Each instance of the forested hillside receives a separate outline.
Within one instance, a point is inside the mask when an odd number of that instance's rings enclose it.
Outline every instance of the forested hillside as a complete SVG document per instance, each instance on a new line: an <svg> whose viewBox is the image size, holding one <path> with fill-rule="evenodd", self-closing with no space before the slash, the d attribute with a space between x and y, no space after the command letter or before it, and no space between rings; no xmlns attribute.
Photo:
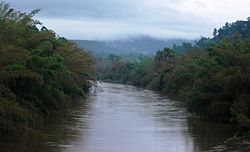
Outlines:
<svg viewBox="0 0 250 152"><path fill-rule="evenodd" d="M187 44L191 44L195 41L180 39L167 39L163 40L144 36L139 36L137 37L132 37L127 39L117 40L104 41L98 40L100 41L88 40L72 40L81 48L83 48L89 51L98 58L107 59L109 55L109 54L113 54L121 56L126 59L129 60L135 60L142 56L155 54L156 51L159 50L163 49L165 47L171 47L175 44L177 45L181 45L182 43ZM179 50L175 50L180 52L185 51L180 49Z"/></svg>
<svg viewBox="0 0 250 152"><path fill-rule="evenodd" d="M230 24L228 23L217 31L215 29L213 38L202 38L193 45L189 44L185 46L177 46L173 49L166 48L161 51L158 51L154 57L143 58L139 61L130 62L125 60L118 56L112 55L109 58L109 62L104 71L108 71L99 77L105 81L111 81L145 87L159 91L167 95L178 99L186 103L189 111L203 118L238 124L239 128L239 134L249 132L250 130L250 36L250 20L246 21L240 21ZM181 49L188 50L183 54L176 53L174 49Z"/></svg>
<svg viewBox="0 0 250 152"><path fill-rule="evenodd" d="M33 128L42 123L43 118L49 116L51 111L56 111L61 110L68 106L73 98L79 96L84 97L92 84L91 80L95 80L95 71L93 68L93 61L92 56L64 38L57 37L55 33L45 27L38 21L32 18L40 10L35 10L30 13L26 13L14 10L8 4L1 2L0 5L0 141L6 137L10 137L14 139L25 132L29 128Z"/></svg>

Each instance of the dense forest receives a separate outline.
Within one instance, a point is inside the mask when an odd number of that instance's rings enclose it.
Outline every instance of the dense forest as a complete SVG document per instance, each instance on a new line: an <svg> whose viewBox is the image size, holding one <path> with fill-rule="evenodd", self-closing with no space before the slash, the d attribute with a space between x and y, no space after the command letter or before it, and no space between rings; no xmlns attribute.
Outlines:
<svg viewBox="0 0 250 152"><path fill-rule="evenodd" d="M104 59L108 59L109 54L115 54L123 57L124 59L129 60L136 60L142 56L147 55L151 55L155 54L157 50L160 50L166 47L172 47L174 43L176 47L177 46L183 43L184 45L187 44L192 44L195 42L187 39L163 39L155 38L148 36L137 36L133 37L130 37L125 39L117 40L71 40L74 42L81 48L87 49L89 51L97 58L97 62L100 58ZM184 50L180 48L176 48L176 51L180 52Z"/></svg>
<svg viewBox="0 0 250 152"><path fill-rule="evenodd" d="M101 80L133 85L147 88L158 91L168 96L182 101L186 104L189 111L202 118L218 121L233 123L239 126L239 135L250 135L250 18L246 21L238 21L234 23L227 23L219 29L214 29L212 38L202 38L194 43L196 44L186 42L181 45L173 45L173 47L160 50L153 56L142 56L138 59L133 61L126 60L119 56L113 54L109 55L108 59L102 59L97 69L98 77ZM59 111L64 109L70 105L76 97L85 97L90 87L95 83L96 75L93 57L86 51L77 47L73 42L59 36L53 31L48 29L32 17L40 11L36 9L30 13L26 13L14 10L7 4L1 1L0 6L0 123L0 140L10 137L15 139L26 132L35 128L42 123L44 119L48 117L52 111Z"/></svg>
<svg viewBox="0 0 250 152"><path fill-rule="evenodd" d="M99 74L99 78L105 81L109 81L139 86L148 88L159 91L169 96L182 101L187 105L189 111L202 118L218 121L233 123L239 125L239 135L250 131L250 18L246 21L238 21L232 24L226 23L220 30L215 29L213 33L214 38L202 38L194 44L188 43L183 43L183 45L175 45L171 48L166 48L157 52L155 56L142 58L138 61L126 61L123 58L113 54L110 55L106 65L98 68Z"/></svg>
<svg viewBox="0 0 250 152"><path fill-rule="evenodd" d="M95 80L95 70L93 67L94 62L92 56L87 52L79 48L74 44L64 38L59 37L52 31L43 26L39 21L32 18L40 10L35 10L30 13L24 13L10 8L9 4L2 2L0 4L0 140L10 137L14 139L31 129L41 124L43 119L49 116L52 111L59 111L69 106L75 97L84 97Z"/></svg>

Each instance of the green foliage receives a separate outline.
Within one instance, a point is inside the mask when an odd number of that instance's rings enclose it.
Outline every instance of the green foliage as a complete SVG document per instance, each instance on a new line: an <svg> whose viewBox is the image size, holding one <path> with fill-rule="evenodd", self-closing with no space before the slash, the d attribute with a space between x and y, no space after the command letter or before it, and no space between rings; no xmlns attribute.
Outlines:
<svg viewBox="0 0 250 152"><path fill-rule="evenodd" d="M238 134L245 135L247 134L245 133L249 133L250 127L250 98L249 94L241 94L237 100L236 98L236 100L231 108L233 116L233 119L239 124L240 128Z"/></svg>
<svg viewBox="0 0 250 152"><path fill-rule="evenodd" d="M64 38L58 38L54 32L44 27L37 29L40 22L31 18L40 10L35 10L30 13L23 13L10 8L9 4L2 2L0 4L0 92L0 140L8 136L20 135L25 132L26 129L40 123L43 118L49 115L51 110L61 110L71 103L71 98L78 96L86 97L84 96L95 79L95 70L92 66L94 61L92 57L85 51L78 48L72 43Z"/></svg>
<svg viewBox="0 0 250 152"><path fill-rule="evenodd" d="M107 68L106 73L104 73L102 79L125 83L148 88L163 92L168 95L179 99L185 102L189 111L201 117L208 119L237 123L242 133L243 132L250 132L250 95L250 37L248 27L249 29L250 20L246 21L240 21L230 24L228 23L219 30L214 30L214 36L212 39L208 38L202 38L193 46L188 44L184 44L181 46L173 46L174 50L166 48L162 51L158 51L155 56L145 60L132 62L117 58L117 60L112 60ZM179 50L183 50L187 49L190 50L183 54L178 54L174 51Z"/></svg>
<svg viewBox="0 0 250 152"><path fill-rule="evenodd" d="M13 101L11 101L0 99L0 137L4 137L7 138L6 135L12 135L14 139L23 133L28 126L28 120L29 116L28 115L28 111L24 109L17 103Z"/></svg>

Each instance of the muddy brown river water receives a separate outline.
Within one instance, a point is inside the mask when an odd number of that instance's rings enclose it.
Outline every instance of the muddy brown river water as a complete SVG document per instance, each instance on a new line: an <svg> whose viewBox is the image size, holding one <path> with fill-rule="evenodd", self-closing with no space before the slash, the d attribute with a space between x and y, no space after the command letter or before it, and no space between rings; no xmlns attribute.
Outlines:
<svg viewBox="0 0 250 152"><path fill-rule="evenodd" d="M155 92L126 85L106 83L102 83L95 89L91 93L86 101L79 102L69 110L62 114L56 114L48 120L47 125L42 128L40 133L29 134L23 138L20 142L12 143L0 143L0 152L209 152L218 151L233 152L237 151L242 152L246 152L250 151L250 147L248 142L235 139L231 139L235 130L232 126L225 124L195 120L190 118L190 114L185 109L181 102L171 100Z"/></svg>

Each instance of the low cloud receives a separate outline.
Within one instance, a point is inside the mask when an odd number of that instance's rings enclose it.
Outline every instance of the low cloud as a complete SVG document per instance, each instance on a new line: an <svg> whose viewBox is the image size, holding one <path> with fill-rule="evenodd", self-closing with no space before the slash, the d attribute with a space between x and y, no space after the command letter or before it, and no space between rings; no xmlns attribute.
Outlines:
<svg viewBox="0 0 250 152"><path fill-rule="evenodd" d="M240 19L246 19L250 13L248 6L250 6L250 1L246 0L180 0L128 0L124 1L118 0L76 0L72 1L66 0L21 0L9 0L9 1L13 7L23 11L30 11L33 9L39 8L43 11L36 17L43 22L45 26L51 28L61 35L73 39L115 39L138 35L146 35L161 38L197 38L201 36L210 36L213 28L222 26L226 21L231 22Z"/></svg>

